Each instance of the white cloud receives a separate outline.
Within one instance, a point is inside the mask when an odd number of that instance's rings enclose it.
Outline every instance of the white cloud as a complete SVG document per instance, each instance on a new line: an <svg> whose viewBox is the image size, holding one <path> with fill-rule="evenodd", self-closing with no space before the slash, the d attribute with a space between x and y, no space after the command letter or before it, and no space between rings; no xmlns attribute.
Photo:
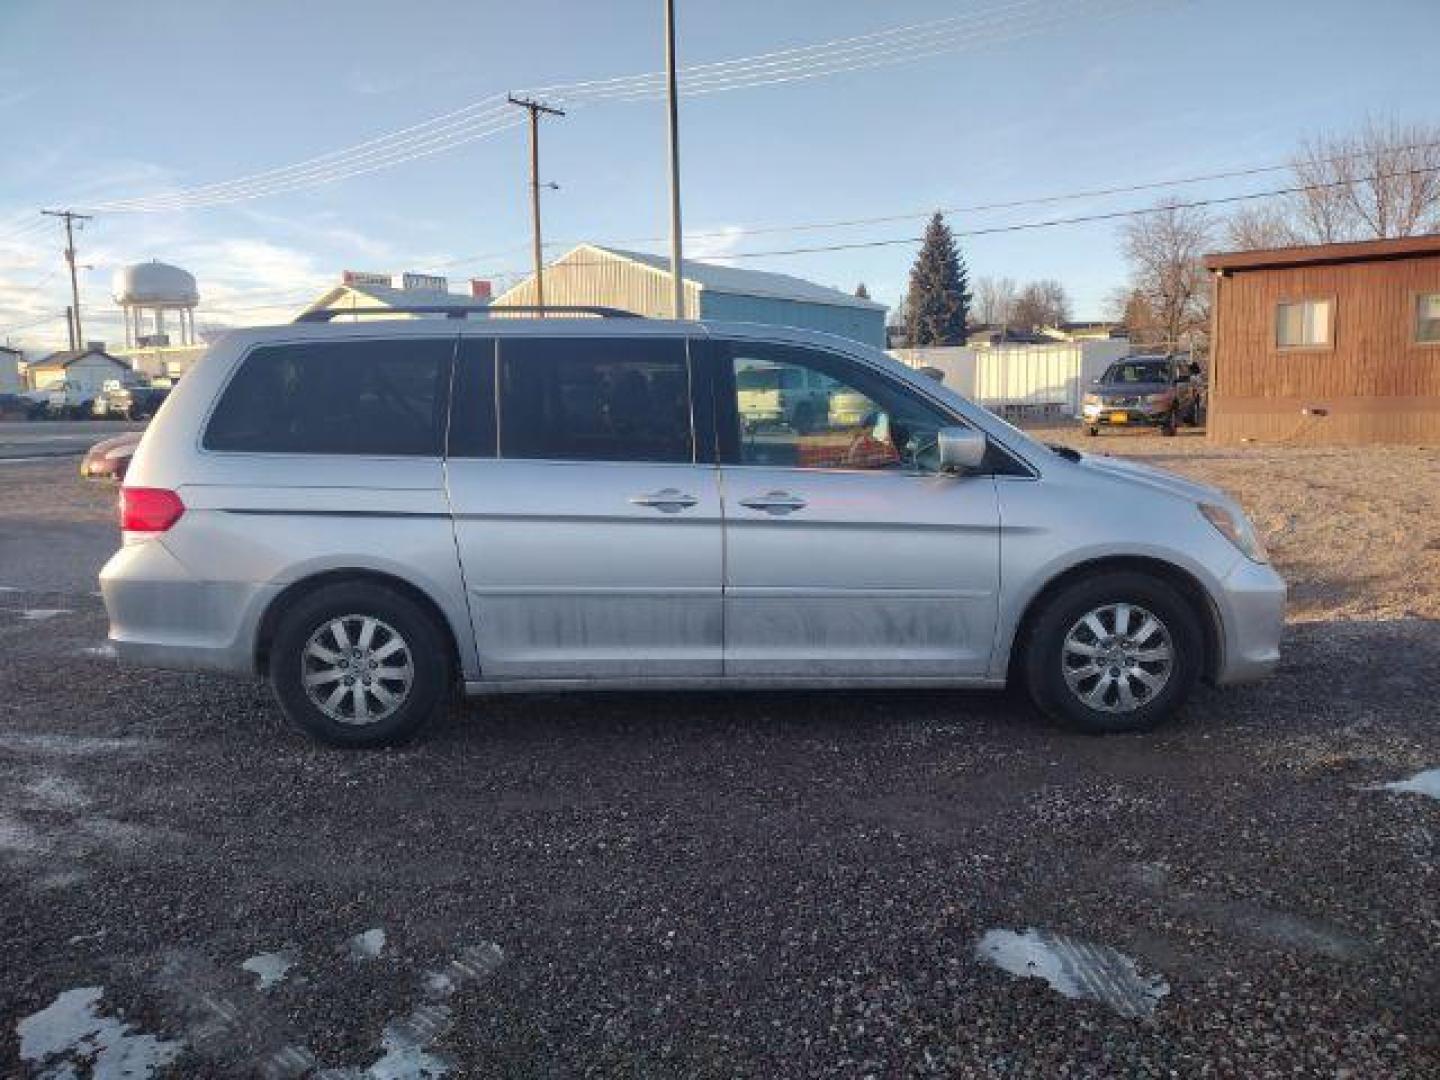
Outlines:
<svg viewBox="0 0 1440 1080"><path fill-rule="evenodd" d="M732 266L735 260L727 257L736 252L744 241L744 229L740 226L731 225L714 230L709 229L703 230L709 235L687 240L685 246L685 257Z"/></svg>

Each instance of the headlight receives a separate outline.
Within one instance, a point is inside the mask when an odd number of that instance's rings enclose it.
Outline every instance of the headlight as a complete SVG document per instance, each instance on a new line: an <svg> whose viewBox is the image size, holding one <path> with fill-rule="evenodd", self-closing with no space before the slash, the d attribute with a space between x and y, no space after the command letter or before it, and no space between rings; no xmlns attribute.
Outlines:
<svg viewBox="0 0 1440 1080"><path fill-rule="evenodd" d="M1197 506L1207 520L1248 558L1257 563L1268 563L1269 557L1264 545L1249 520L1243 513L1237 514L1218 504L1202 503Z"/></svg>
<svg viewBox="0 0 1440 1080"><path fill-rule="evenodd" d="M1082 404L1098 406L1101 404L1101 399L1098 394L1090 393L1086 393L1082 399Z"/></svg>

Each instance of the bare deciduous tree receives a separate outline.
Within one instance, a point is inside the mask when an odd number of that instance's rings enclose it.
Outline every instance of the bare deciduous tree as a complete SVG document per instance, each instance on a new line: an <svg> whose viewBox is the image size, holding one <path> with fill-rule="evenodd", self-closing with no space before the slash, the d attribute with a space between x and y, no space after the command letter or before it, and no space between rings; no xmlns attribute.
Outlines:
<svg viewBox="0 0 1440 1080"><path fill-rule="evenodd" d="M1231 216L1225 223L1225 244L1231 250L1255 250L1298 245L1307 242L1297 227L1288 208L1271 203L1256 204L1245 207Z"/></svg>
<svg viewBox="0 0 1440 1080"><path fill-rule="evenodd" d="M1409 236L1440 230L1440 126L1371 121L1352 135L1316 137L1306 141L1292 163L1296 183L1305 189L1280 202L1246 208L1233 217L1227 225L1227 242L1234 248L1243 249Z"/></svg>
<svg viewBox="0 0 1440 1080"><path fill-rule="evenodd" d="M1007 326L1013 321L1013 309L1017 296L1015 280L1008 277L985 277L978 278L975 295L975 317L980 324L992 326Z"/></svg>
<svg viewBox="0 0 1440 1080"><path fill-rule="evenodd" d="M1201 208L1181 206L1173 201L1159 204L1155 212L1129 218L1123 228L1123 249L1131 268L1131 288L1136 304L1148 310L1156 340L1147 343L1175 349L1204 334L1208 320L1210 292L1202 257L1212 245L1216 221Z"/></svg>
<svg viewBox="0 0 1440 1080"><path fill-rule="evenodd" d="M1036 329L1047 326L1055 326L1069 319L1069 302L1063 286L1055 279L1044 279L1025 284L1014 304L1012 320L1015 325L1029 329Z"/></svg>
<svg viewBox="0 0 1440 1080"><path fill-rule="evenodd" d="M1300 198L1300 212L1318 241L1402 237L1440 230L1440 126L1381 122L1371 119L1355 135L1308 140L1294 164L1297 176L1307 189Z"/></svg>

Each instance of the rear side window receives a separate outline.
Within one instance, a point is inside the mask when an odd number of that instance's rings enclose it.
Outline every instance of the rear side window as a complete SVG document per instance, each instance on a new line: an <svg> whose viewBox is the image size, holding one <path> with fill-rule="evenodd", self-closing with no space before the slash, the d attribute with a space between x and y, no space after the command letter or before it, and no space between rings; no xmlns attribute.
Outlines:
<svg viewBox="0 0 1440 1080"><path fill-rule="evenodd" d="M694 459L686 343L681 339L518 339L499 339L499 445L502 458L590 461L692 463Z"/></svg>
<svg viewBox="0 0 1440 1080"><path fill-rule="evenodd" d="M428 339L342 342L265 346L250 352L224 391L202 440L206 449L225 452L400 456L439 456L441 449L450 361L455 347L454 337Z"/></svg>

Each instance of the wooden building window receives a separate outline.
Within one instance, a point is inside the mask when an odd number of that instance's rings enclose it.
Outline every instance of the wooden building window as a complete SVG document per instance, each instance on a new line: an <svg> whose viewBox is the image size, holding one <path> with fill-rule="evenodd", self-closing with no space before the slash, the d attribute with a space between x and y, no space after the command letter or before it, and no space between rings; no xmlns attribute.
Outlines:
<svg viewBox="0 0 1440 1080"><path fill-rule="evenodd" d="M1440 292L1435 293L1420 293L1416 295L1416 310L1415 339L1418 344L1440 344Z"/></svg>
<svg viewBox="0 0 1440 1080"><path fill-rule="evenodd" d="M1281 301L1276 307L1276 346L1283 349L1328 348L1333 345L1334 322L1333 317L1333 301L1327 298Z"/></svg>

